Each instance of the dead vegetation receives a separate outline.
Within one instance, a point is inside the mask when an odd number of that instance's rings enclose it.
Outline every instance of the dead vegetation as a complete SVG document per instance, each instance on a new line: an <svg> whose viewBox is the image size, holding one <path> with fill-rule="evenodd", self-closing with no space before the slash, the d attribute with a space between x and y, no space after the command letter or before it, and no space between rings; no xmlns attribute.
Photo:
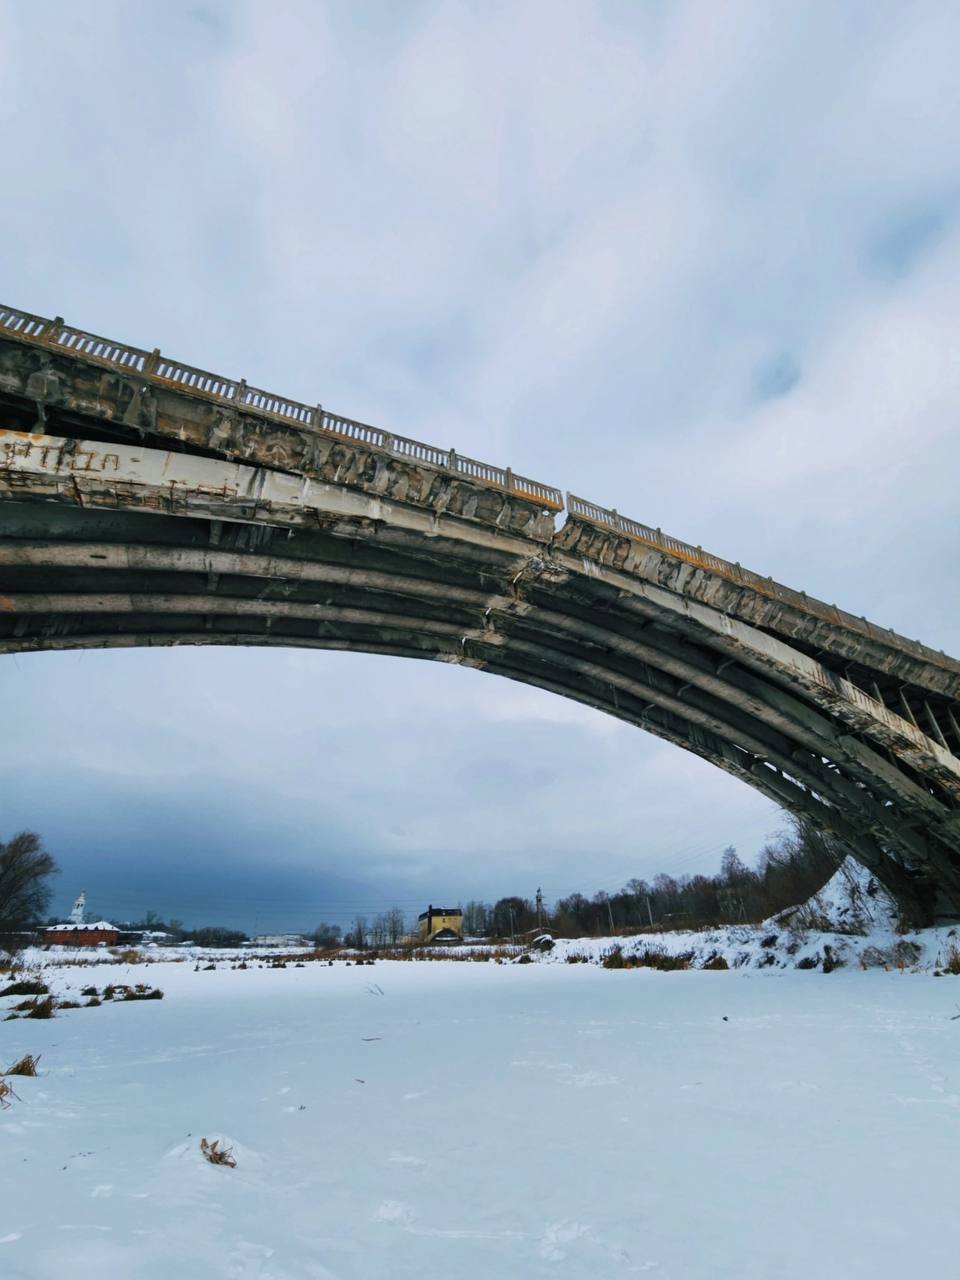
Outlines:
<svg viewBox="0 0 960 1280"><path fill-rule="evenodd" d="M11 1105L10 1100L12 1098L19 1101L19 1097L15 1092L10 1084L5 1079L0 1079L0 1109L7 1109Z"/></svg>
<svg viewBox="0 0 960 1280"><path fill-rule="evenodd" d="M37 1068L41 1055L33 1055L27 1054L15 1063L4 1072L0 1074L7 1076L15 1075L29 1077L36 1077L38 1073Z"/></svg>
<svg viewBox="0 0 960 1280"><path fill-rule="evenodd" d="M14 1006L14 1009L22 1013L24 1017L34 1019L49 1019L54 1016L55 1002L53 996L49 994L42 998L38 996Z"/></svg>
<svg viewBox="0 0 960 1280"><path fill-rule="evenodd" d="M232 1153L232 1148L221 1148L219 1138L211 1143L203 1137L200 1141L200 1149L204 1156L211 1164L220 1165L232 1168L236 1167L237 1162Z"/></svg>
<svg viewBox="0 0 960 1280"><path fill-rule="evenodd" d="M163 990L144 983L132 984L111 984L103 989L102 996L94 986L84 987L79 994L86 999L55 998L43 983L23 983L16 984L18 991L5 994L19 994L25 989L37 993L12 1005L4 1020L13 1020L19 1017L38 1019L48 1019L54 1017L56 1011L100 1006L105 1001L121 1002L150 1001L164 999Z"/></svg>
<svg viewBox="0 0 960 1280"><path fill-rule="evenodd" d="M693 957L693 952L672 954L653 948L649 948L626 955L618 945L603 958L602 967L610 969L650 968L665 972L682 971L690 968Z"/></svg>
<svg viewBox="0 0 960 1280"><path fill-rule="evenodd" d="M154 988L142 983L131 986L124 984L111 984L104 988L102 995L102 1001L126 1002L145 1000L158 1000L163 999L164 992L158 988ZM94 988L94 999L96 997Z"/></svg>
<svg viewBox="0 0 960 1280"><path fill-rule="evenodd" d="M46 984L39 980L20 980L10 984L0 992L0 997L21 995L28 996L47 995L49 990Z"/></svg>

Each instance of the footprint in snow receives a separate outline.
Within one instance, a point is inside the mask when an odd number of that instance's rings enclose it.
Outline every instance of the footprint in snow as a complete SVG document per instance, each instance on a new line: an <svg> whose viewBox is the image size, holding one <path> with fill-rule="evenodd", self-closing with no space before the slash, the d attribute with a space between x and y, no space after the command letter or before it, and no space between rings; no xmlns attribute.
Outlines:
<svg viewBox="0 0 960 1280"><path fill-rule="evenodd" d="M539 1242L539 1253L541 1258L548 1262L562 1262L572 1254L585 1261L589 1259L596 1261L598 1252L606 1261L625 1263L630 1261L628 1253L618 1246L608 1244L594 1235L589 1225L570 1221L562 1221L547 1226ZM641 1264L640 1270L646 1270L655 1264Z"/></svg>
<svg viewBox="0 0 960 1280"><path fill-rule="evenodd" d="M569 1077L569 1083L579 1088L602 1087L620 1084L619 1077L600 1071L589 1071Z"/></svg>
<svg viewBox="0 0 960 1280"><path fill-rule="evenodd" d="M590 1228L583 1224L567 1222L548 1225L541 1239L539 1249L540 1256L547 1261L555 1262L562 1261L568 1256L563 1246L569 1244L585 1235L589 1235Z"/></svg>
<svg viewBox="0 0 960 1280"><path fill-rule="evenodd" d="M409 1226L415 1219L415 1213L410 1206L402 1202L394 1200L385 1200L379 1206L375 1215L376 1220L398 1226Z"/></svg>

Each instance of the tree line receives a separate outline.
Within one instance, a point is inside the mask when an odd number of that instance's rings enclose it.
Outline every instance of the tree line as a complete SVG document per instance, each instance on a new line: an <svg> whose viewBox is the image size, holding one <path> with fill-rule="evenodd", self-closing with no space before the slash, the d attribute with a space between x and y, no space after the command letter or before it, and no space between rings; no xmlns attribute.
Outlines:
<svg viewBox="0 0 960 1280"><path fill-rule="evenodd" d="M820 889L841 864L846 852L839 842L800 819L789 817L786 829L763 847L753 868L746 866L732 846L724 851L719 872L714 875L687 875L676 877L662 872L651 880L632 878L619 892L598 891L589 897L578 891L556 901L550 910L523 896L508 896L492 904L473 900L464 905L464 932L469 936L517 937L542 928L558 936L604 936L629 930L709 927L739 922L755 923L808 899Z"/></svg>
<svg viewBox="0 0 960 1280"><path fill-rule="evenodd" d="M544 930L561 937L606 936L625 931L648 929L701 928L734 923L756 923L805 900L818 892L843 861L846 851L834 838L787 814L785 830L763 847L753 868L746 866L732 846L724 851L719 872L713 876L700 874L676 877L664 872L649 880L633 878L618 892L598 891L589 897L579 891L559 899L549 908L536 896L509 895L491 903L474 899L462 905L465 937L510 940ZM326 923L319 926L313 935L318 946L381 947L398 943L405 935L403 911L396 907L370 921L359 915L347 931Z"/></svg>
<svg viewBox="0 0 960 1280"><path fill-rule="evenodd" d="M836 840L801 819L788 817L785 830L762 848L754 868L745 865L733 847L725 849L717 875L658 875L650 881L633 877L619 892L571 893L548 908L539 897L506 896L492 903L472 899L463 906L464 934L469 937L512 939L545 929L558 936L604 936L630 930L700 927L757 922L808 899L821 888L841 863L846 851ZM59 868L35 832L25 831L0 844L0 945L12 946L45 918L51 896L50 880ZM399 945L407 935L404 910L396 906L370 919L359 914L347 930L324 922L307 934L319 948L381 948ZM119 927L133 931L153 930L168 933L173 941L208 946L237 946L249 939L243 931L216 926L187 927L179 920L164 920L152 911L139 920Z"/></svg>

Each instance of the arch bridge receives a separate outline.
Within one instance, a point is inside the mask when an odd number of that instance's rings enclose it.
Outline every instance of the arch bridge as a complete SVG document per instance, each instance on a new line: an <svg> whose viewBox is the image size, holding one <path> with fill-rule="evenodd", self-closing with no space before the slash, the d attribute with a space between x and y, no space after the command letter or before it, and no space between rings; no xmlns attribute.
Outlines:
<svg viewBox="0 0 960 1280"><path fill-rule="evenodd" d="M834 835L889 888L913 922L960 916L960 662L597 505L500 468L246 385L52 320L0 306L0 653L139 645L218 644L303 646L435 659L498 673L599 709L697 754Z"/></svg>

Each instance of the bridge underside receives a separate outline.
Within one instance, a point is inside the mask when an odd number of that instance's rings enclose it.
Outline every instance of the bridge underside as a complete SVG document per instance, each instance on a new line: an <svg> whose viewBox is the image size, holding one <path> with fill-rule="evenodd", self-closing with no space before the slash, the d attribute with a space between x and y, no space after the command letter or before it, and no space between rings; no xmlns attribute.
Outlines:
<svg viewBox="0 0 960 1280"><path fill-rule="evenodd" d="M731 583L670 553L570 516L558 532L543 505L353 448L307 461L257 458L254 448L230 449L220 443L118 421L101 384L95 404L65 404L62 386L38 411L38 396L13 393L0 361L0 407L11 430L0 430L0 653L129 645L224 644L300 646L426 658L471 666L571 697L692 751L837 836L891 890L914 923L960 913L960 665L875 628L857 631Z"/></svg>

